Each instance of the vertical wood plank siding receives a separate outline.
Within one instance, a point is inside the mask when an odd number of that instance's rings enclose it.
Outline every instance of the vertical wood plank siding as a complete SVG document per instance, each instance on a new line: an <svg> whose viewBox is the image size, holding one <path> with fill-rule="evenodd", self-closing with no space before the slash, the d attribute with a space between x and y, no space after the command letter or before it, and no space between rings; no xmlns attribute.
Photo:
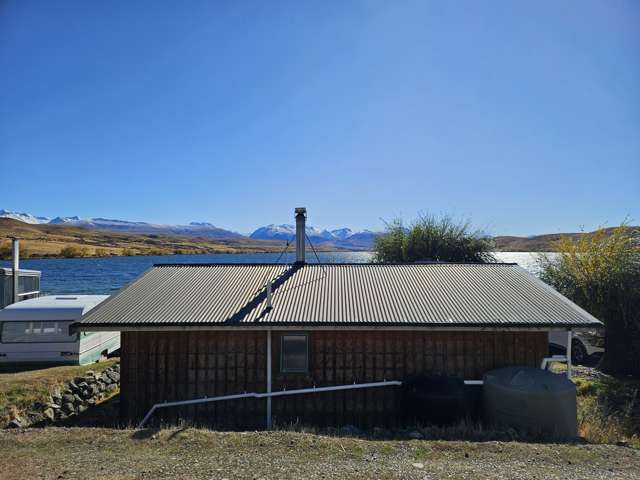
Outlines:
<svg viewBox="0 0 640 480"><path fill-rule="evenodd" d="M281 332L272 332L273 391L278 390L402 379L414 374L441 374L458 376L467 379L480 379L485 371L505 366L538 366L548 350L547 332L462 332L342 331L309 331L309 371L305 373L284 373L280 371ZM122 332L122 351L121 402L123 417L131 421L139 420L154 403L266 390L266 331L200 331L196 332ZM364 426L396 423L397 387L273 398L274 422L281 424L296 421L313 424L336 425L352 424ZM264 426L266 407L264 400L248 399L168 409L155 419L174 423L181 419L226 428L260 428Z"/></svg>

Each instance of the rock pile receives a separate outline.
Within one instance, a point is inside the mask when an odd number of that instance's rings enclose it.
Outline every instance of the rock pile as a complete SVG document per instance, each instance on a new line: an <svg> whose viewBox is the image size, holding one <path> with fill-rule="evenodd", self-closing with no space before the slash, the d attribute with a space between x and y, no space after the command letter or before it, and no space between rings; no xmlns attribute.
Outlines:
<svg viewBox="0 0 640 480"><path fill-rule="evenodd" d="M48 402L34 404L31 409L23 416L14 418L9 424L9 428L23 428L34 425L47 424L64 420L70 417L84 412L99 401L111 396L119 390L120 380L120 365L117 363L100 373L89 371L82 376L77 377L63 386L52 391Z"/></svg>

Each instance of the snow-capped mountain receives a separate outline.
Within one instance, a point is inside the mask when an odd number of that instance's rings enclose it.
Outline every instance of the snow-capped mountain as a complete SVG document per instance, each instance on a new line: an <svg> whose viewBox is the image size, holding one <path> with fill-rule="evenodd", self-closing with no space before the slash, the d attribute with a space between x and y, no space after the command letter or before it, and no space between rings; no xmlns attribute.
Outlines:
<svg viewBox="0 0 640 480"><path fill-rule="evenodd" d="M76 222L80 222L81 220L78 216L68 217L61 217L59 216L54 218L47 223L52 224L70 224Z"/></svg>
<svg viewBox="0 0 640 480"><path fill-rule="evenodd" d="M295 235L295 226L285 224L279 225L271 224L257 229L248 236L253 239L276 240L291 240Z"/></svg>
<svg viewBox="0 0 640 480"><path fill-rule="evenodd" d="M46 217L33 216L32 214L28 213L23 213L13 212L2 209L0 209L0 218L9 218L20 221L25 223L34 224L44 224L49 223L50 219Z"/></svg>
<svg viewBox="0 0 640 480"><path fill-rule="evenodd" d="M207 222L192 222L187 225L172 225L156 224L98 217L84 219L77 216L57 217L50 219L46 217L36 217L27 213L18 213L0 210L0 217L9 218L27 223L38 224L64 225L92 229L96 229L143 234L175 234L209 238L234 238L241 237L240 234L217 227Z"/></svg>
<svg viewBox="0 0 640 480"><path fill-rule="evenodd" d="M340 229L336 229L331 231L334 237L340 240L343 240L353 235L355 233L349 228L342 228Z"/></svg>
<svg viewBox="0 0 640 480"><path fill-rule="evenodd" d="M341 240L338 245L344 248L355 250L372 250L375 243L375 239L383 232L375 232L368 230L361 230L363 231L354 232L349 236Z"/></svg>
<svg viewBox="0 0 640 480"><path fill-rule="evenodd" d="M0 209L0 217L9 218L23 222L33 224L63 225L84 228L143 234L171 234L220 239L229 238L240 238L244 235L218 227L208 222L192 222L186 225L156 224L98 217L83 218L76 216L58 216L52 219L45 217L40 217L27 213L19 213ZM379 233L367 230L355 231L349 228L342 228L330 230L306 226L306 235L313 244L320 245L331 245L352 250L371 250ZM266 240L290 241L295 239L295 226L290 224L271 224L257 229L248 236L253 239Z"/></svg>
<svg viewBox="0 0 640 480"><path fill-rule="evenodd" d="M355 232L348 228L343 228L330 231L307 226L306 229L306 234L313 244L331 244L339 247L356 250L368 250L372 248L376 237L380 234L367 230ZM253 239L272 240L293 240L295 237L295 226L287 224L278 225L272 224L257 229L249 237Z"/></svg>
<svg viewBox="0 0 640 480"><path fill-rule="evenodd" d="M97 218L88 218L68 221L64 224L86 228L95 229L111 230L134 233L147 234L174 234L210 238L234 238L239 237L242 235L215 226L209 223L203 222L193 222L187 225L155 224L144 222L135 222L117 219Z"/></svg>
<svg viewBox="0 0 640 480"><path fill-rule="evenodd" d="M294 239L296 230L294 225L286 224L277 225L271 224L266 226L259 228L249 235L251 239L273 240L290 240ZM307 225L306 230L306 234L312 242L323 243L334 241L336 239L331 231L318 229Z"/></svg>

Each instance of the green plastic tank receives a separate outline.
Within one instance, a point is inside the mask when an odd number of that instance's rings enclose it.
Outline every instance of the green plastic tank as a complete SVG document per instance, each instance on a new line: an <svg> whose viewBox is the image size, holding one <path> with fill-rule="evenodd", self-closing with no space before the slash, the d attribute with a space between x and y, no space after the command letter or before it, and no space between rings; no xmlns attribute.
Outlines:
<svg viewBox="0 0 640 480"><path fill-rule="evenodd" d="M509 367L489 371L484 376L483 395L485 418L490 423L550 436L554 438L571 439L577 437L576 385L564 375L552 373L548 371L529 367Z"/></svg>

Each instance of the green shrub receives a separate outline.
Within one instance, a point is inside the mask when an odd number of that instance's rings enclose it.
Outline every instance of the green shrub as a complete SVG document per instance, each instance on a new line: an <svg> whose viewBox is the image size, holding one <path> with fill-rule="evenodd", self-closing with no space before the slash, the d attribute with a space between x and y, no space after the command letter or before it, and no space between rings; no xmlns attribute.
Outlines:
<svg viewBox="0 0 640 480"><path fill-rule="evenodd" d="M576 240L564 236L556 245L557 257L543 256L540 261L542 279L604 323L606 328L605 343L605 351L601 365L602 369L610 373L640 375L640 282L640 238L637 232L623 224L611 232L602 229Z"/></svg>
<svg viewBox="0 0 640 480"><path fill-rule="evenodd" d="M469 222L456 222L449 216L439 217L426 215L420 217L407 229L401 219L395 219L387 225L386 233L377 238L374 249L374 257L377 262L386 263L407 263L423 261L467 262L479 262L483 263L495 261L492 251L493 243L491 239L477 230L473 230Z"/></svg>

